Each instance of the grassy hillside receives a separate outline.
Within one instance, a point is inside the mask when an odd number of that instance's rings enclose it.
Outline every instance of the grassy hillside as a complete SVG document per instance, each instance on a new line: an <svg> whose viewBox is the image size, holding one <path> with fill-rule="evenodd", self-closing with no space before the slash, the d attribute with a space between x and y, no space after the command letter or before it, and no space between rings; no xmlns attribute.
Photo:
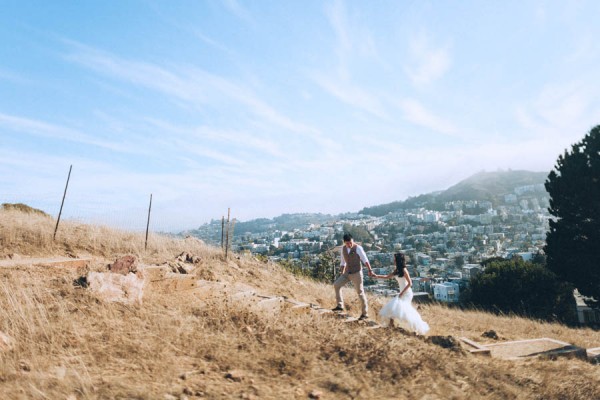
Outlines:
<svg viewBox="0 0 600 400"><path fill-rule="evenodd" d="M83 271L37 267L17 267L0 269L0 331L14 339L14 349L0 349L0 399L180 399L184 398L337 399L363 398L368 399L414 398L449 399L477 398L498 399L600 399L600 376L597 366L578 360L526 360L516 362L485 358L436 345L427 337L419 337L393 329L367 329L363 326L342 323L327 316L286 312L275 314L260 312L239 302L219 301L201 302L185 293L146 293L142 305L134 306L99 301L90 291L71 284ZM0 213L1 258L62 255L95 257L91 269L101 270L118 255L133 254L146 264L165 262L185 250L202 258L197 274L203 278L253 286L262 293L286 296L331 307L335 301L332 286L296 278L277 267L242 255L224 259L221 252L194 239L182 240L152 236L147 253L143 249L143 235L72 223L62 226L56 242L52 242L53 221L48 218L4 209ZM588 329L571 329L563 326L507 316L500 317L480 312L463 312L436 305L420 306L420 312L432 328L429 336L464 336L480 341L482 333L493 328L503 340L549 337L588 347L600 346L600 334ZM386 299L370 297L372 319ZM347 288L346 294L355 314L359 312L355 294Z"/></svg>

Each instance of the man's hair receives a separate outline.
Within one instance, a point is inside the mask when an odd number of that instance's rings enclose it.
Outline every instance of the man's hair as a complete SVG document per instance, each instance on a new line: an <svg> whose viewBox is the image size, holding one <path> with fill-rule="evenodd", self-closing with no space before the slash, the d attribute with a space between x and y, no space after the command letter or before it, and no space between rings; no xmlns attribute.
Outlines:
<svg viewBox="0 0 600 400"><path fill-rule="evenodd" d="M352 240L352 238L353 238L351 234L347 233L343 235L343 241L346 242Z"/></svg>

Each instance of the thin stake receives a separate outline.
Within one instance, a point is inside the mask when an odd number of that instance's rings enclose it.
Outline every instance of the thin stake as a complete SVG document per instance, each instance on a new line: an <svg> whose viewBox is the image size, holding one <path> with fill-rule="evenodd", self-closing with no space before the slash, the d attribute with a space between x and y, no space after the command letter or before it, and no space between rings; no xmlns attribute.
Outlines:
<svg viewBox="0 0 600 400"><path fill-rule="evenodd" d="M63 196L59 213L53 236L53 242L55 239L60 220L66 195L69 182L72 169L72 165L71 164L69 171L67 180Z"/></svg>
<svg viewBox="0 0 600 400"><path fill-rule="evenodd" d="M145 240L145 250L147 250L148 235L149 229L150 217L152 201L152 193L150 196L150 200L148 214L146 231Z"/></svg>

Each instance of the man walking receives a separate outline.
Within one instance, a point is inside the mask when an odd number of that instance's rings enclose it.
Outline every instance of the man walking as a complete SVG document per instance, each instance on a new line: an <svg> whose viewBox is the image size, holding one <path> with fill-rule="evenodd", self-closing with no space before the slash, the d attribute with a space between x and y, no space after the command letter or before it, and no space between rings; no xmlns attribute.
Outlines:
<svg viewBox="0 0 600 400"><path fill-rule="evenodd" d="M362 267L361 262L365 264L368 269L370 276L373 272L363 248L359 245L353 242L353 237L349 234L343 235L344 245L341 250L341 274L334 283L337 305L332 311L344 311L344 304L341 292L342 287L348 283L349 281L353 283L361 302L361 316L357 319L362 320L367 319L368 305L366 296L364 291Z"/></svg>

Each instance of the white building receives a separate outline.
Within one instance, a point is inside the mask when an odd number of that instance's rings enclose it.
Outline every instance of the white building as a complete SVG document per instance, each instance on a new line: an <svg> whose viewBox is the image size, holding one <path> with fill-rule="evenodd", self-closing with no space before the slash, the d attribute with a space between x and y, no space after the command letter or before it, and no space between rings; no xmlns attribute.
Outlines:
<svg viewBox="0 0 600 400"><path fill-rule="evenodd" d="M444 282L439 284L435 284L433 288L434 290L434 298L439 301L446 302L459 302L459 287L458 283L454 282Z"/></svg>

